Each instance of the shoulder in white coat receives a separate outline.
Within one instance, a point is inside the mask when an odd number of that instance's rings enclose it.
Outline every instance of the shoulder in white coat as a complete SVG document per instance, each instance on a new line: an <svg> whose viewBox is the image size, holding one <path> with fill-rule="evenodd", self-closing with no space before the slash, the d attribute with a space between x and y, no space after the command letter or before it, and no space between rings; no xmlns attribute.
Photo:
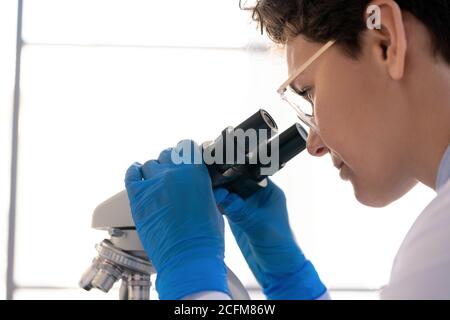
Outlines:
<svg viewBox="0 0 450 320"><path fill-rule="evenodd" d="M398 252L392 269L390 283L381 291L381 299L450 299L450 180L448 180L439 190L435 199L431 202L417 219L405 238Z"/></svg>

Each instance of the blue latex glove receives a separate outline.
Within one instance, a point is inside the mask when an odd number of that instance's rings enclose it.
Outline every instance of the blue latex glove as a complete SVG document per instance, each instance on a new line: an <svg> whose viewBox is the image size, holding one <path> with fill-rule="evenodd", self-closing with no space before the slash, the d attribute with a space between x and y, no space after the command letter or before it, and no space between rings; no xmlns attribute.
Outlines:
<svg viewBox="0 0 450 320"><path fill-rule="evenodd" d="M268 299L315 299L326 293L326 288L322 283L311 262L306 259L296 242L289 224L285 196L281 189L269 180L268 186L258 191L245 201L237 195L229 192L224 189L216 189L214 192L217 204L228 219L231 229L248 264Z"/></svg>
<svg viewBox="0 0 450 320"><path fill-rule="evenodd" d="M224 261L224 223L223 218L216 205L207 168L204 164L174 164L171 159L172 149L167 149L161 153L158 160L151 160L142 165L135 163L127 170L125 180L133 219L140 239L157 272L156 286L160 299L180 299L190 294L202 291L219 291L229 294L226 277L227 273ZM199 147L192 142L194 152L200 152ZM180 153L181 142L174 151Z"/></svg>

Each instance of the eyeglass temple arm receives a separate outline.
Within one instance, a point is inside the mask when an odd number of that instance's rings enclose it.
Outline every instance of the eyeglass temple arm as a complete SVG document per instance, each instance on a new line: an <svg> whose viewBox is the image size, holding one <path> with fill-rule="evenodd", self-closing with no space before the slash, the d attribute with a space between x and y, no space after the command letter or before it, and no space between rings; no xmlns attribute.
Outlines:
<svg viewBox="0 0 450 320"><path fill-rule="evenodd" d="M320 49L309 59L295 71L291 74L287 80L281 85L277 91L280 95L284 93L288 85L310 65L319 57L329 48L335 43L335 40L332 40L328 42Z"/></svg>

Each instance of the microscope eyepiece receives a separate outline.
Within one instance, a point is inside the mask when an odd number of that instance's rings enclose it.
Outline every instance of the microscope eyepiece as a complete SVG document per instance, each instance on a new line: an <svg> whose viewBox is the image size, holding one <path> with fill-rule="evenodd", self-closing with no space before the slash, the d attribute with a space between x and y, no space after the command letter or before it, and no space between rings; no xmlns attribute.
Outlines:
<svg viewBox="0 0 450 320"><path fill-rule="evenodd" d="M279 167L280 169L289 161L301 152L306 149L306 142L308 135L304 128L300 124L296 123L277 137L279 140Z"/></svg>
<svg viewBox="0 0 450 320"><path fill-rule="evenodd" d="M251 129L256 130L267 129L270 134L278 132L278 126L274 120L267 111L261 109L254 114L235 128L235 129L240 129L246 131Z"/></svg>
<svg viewBox="0 0 450 320"><path fill-rule="evenodd" d="M286 163L306 148L307 133L298 122L282 133L273 137L272 135L277 133L278 128L275 122L268 112L261 109L235 128L229 127L224 130L221 136L208 146L213 156L218 149L224 159L232 159L232 162L206 163L210 174L213 187L224 187L244 198L249 196L264 186L264 180L284 167ZM234 148L227 148L228 144L223 142L232 139ZM253 143L249 143L253 132L255 139ZM260 135L258 130L266 130L265 134ZM243 159L246 161L238 161Z"/></svg>

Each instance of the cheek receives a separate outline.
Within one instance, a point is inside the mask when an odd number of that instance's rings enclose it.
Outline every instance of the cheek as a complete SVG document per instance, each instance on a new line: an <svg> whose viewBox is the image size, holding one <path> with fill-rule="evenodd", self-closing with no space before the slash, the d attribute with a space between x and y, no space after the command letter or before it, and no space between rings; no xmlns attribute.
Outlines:
<svg viewBox="0 0 450 320"><path fill-rule="evenodd" d="M372 71L371 63L362 57L357 61L337 54L335 59L322 68L318 73L316 89L316 120L320 129L323 140L330 149L335 149L341 155L350 161L354 154L358 160L364 160L364 155L360 155L362 150L366 150L366 157L371 158L367 152L370 147L377 149L385 143L383 133L386 128L386 112L381 108L387 108L385 101L380 101L379 95L374 95L374 91L384 91L377 85L377 80Z"/></svg>
<svg viewBox="0 0 450 320"><path fill-rule="evenodd" d="M320 130L322 139L328 148L336 151L339 155L344 156L350 153L350 151L359 145L358 138L361 134L358 134L358 126L354 125L361 122L359 113L355 111L351 101L356 97L348 96L347 92L346 84L338 81L335 81L331 78L324 82L316 88L315 115L317 124Z"/></svg>
<svg viewBox="0 0 450 320"><path fill-rule="evenodd" d="M363 203L378 206L390 202L411 188L414 182L409 180L403 173L404 153L400 144L398 122L392 114L392 104L385 88L385 82L371 74L370 68L363 65L364 61L337 63L330 67L316 83L316 120L320 129L322 141L343 160L348 168L348 174L354 186L356 196Z"/></svg>

